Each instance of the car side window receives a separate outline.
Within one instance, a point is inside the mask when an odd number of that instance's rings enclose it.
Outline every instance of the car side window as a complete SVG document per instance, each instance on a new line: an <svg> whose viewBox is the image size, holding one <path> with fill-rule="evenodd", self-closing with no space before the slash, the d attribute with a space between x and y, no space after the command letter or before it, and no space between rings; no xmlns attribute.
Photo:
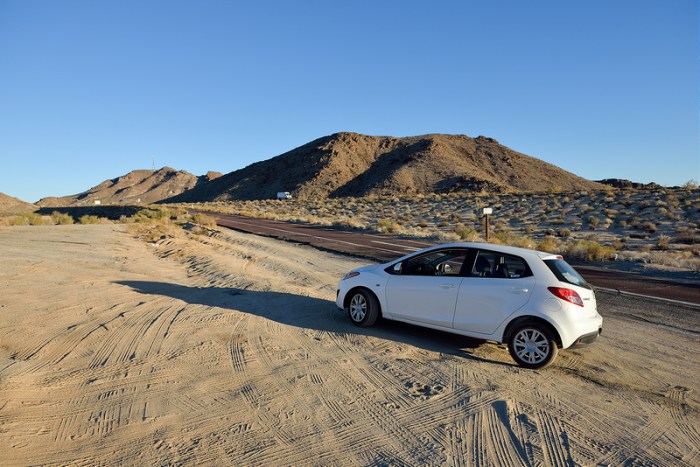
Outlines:
<svg viewBox="0 0 700 467"><path fill-rule="evenodd" d="M478 252L471 271L469 275L473 277L482 277L495 278L514 279L531 276L532 274L526 262L521 258L515 256L484 250Z"/></svg>
<svg viewBox="0 0 700 467"><path fill-rule="evenodd" d="M459 275L467 254L467 249L450 249L434 251L405 260L401 269L401 275L436 276L457 276Z"/></svg>

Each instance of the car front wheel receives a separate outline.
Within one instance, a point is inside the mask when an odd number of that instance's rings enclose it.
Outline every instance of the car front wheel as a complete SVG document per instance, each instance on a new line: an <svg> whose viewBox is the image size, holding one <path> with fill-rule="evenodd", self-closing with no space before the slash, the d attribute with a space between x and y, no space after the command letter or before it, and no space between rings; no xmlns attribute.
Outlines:
<svg viewBox="0 0 700 467"><path fill-rule="evenodd" d="M371 292L361 289L352 292L349 302L348 311L351 321L356 325L362 327L368 327L373 325L376 321L379 315L379 304L377 298Z"/></svg>
<svg viewBox="0 0 700 467"><path fill-rule="evenodd" d="M526 324L516 329L510 336L508 340L508 348L513 359L521 366L532 369L543 368L552 363L558 354L558 345L548 330L541 326L536 324Z"/></svg>

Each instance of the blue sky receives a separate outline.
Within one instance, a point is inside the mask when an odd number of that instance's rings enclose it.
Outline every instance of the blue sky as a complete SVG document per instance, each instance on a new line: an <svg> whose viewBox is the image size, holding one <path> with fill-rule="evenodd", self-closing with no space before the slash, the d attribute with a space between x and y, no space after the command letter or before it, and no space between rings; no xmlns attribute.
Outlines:
<svg viewBox="0 0 700 467"><path fill-rule="evenodd" d="M517 151L545 160L588 179L615 177L675 186L700 177L699 70L698 0L474 1L262 1L0 0L0 192L32 202L42 197L74 194L135 169L168 166L200 175L211 169L226 173L282 153L317 138L340 131L397 136L444 133L490 136Z"/></svg>

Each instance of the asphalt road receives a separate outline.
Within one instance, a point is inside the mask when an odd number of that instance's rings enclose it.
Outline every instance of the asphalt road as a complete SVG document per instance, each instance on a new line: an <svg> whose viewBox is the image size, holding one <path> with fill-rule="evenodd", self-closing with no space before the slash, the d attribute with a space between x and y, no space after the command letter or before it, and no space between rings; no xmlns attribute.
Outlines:
<svg viewBox="0 0 700 467"><path fill-rule="evenodd" d="M311 245L315 247L385 262L436 244L428 241L408 239L394 236L339 230L307 225L289 223L265 219L260 219L210 212L205 213L215 217L218 225L250 233ZM700 306L700 283L692 281L678 281L666 278L649 276L587 266L576 266L577 270L582 274L587 281L596 287L611 291L677 301ZM205 212L192 210L190 212Z"/></svg>

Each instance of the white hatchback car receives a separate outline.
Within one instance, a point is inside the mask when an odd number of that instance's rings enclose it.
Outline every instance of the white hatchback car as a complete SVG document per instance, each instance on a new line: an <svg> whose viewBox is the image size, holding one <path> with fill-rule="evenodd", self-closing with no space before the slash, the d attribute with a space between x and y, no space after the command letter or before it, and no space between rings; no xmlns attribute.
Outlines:
<svg viewBox="0 0 700 467"><path fill-rule="evenodd" d="M521 248L481 243L455 243L428 248L384 264L356 269L345 275L338 285L336 304L339 308L347 310L353 323L359 326L372 326L379 317L507 344L512 357L519 365L529 368L541 368L551 364L560 349L593 343L602 331L602 317L598 314L594 290L561 256Z"/></svg>

